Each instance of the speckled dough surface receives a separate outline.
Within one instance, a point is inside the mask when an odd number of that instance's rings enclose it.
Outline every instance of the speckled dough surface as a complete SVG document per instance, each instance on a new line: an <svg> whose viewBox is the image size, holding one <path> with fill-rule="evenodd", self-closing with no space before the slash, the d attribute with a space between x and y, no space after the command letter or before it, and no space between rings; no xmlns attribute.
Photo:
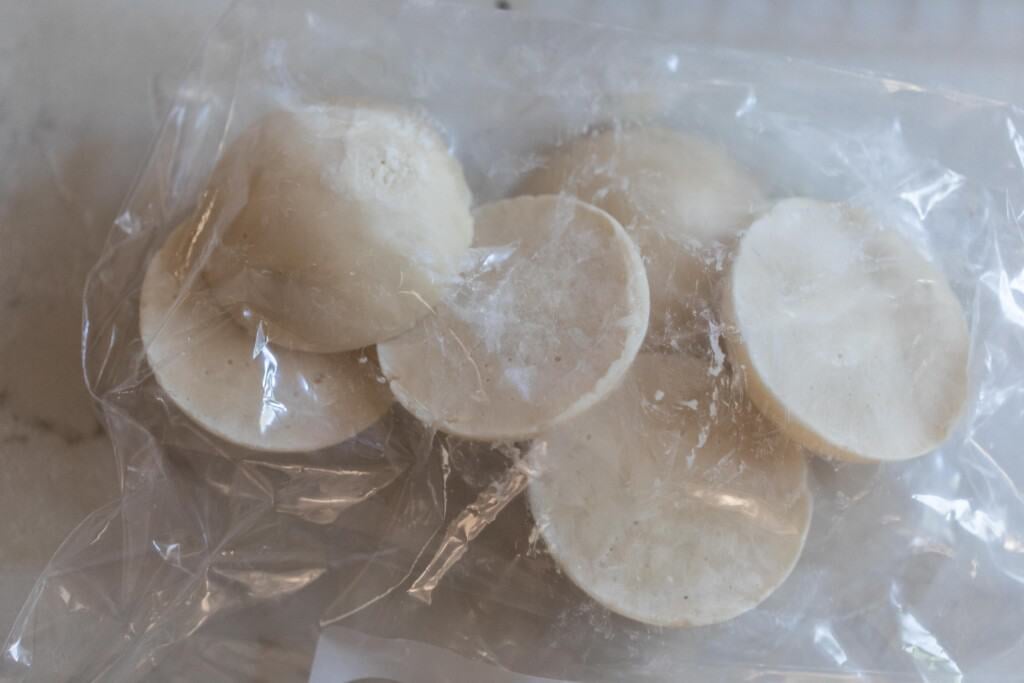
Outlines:
<svg viewBox="0 0 1024 683"><path fill-rule="evenodd" d="M751 399L792 437L816 452L841 458L872 461L902 460L929 452L946 439L966 400L969 334L962 310L943 274L902 237L849 207L804 199L785 199L750 227L742 240L722 302L722 314L727 323L730 357L746 378Z"/></svg>
<svg viewBox="0 0 1024 683"><path fill-rule="evenodd" d="M273 113L242 133L218 165L208 191L217 217L219 208L227 225L211 227L220 237L206 264L206 277L217 299L252 330L260 323L277 345L322 352L354 350L400 334L426 315L456 271L472 239L470 196L461 168L437 133L422 116L390 107L365 104L344 104Z"/></svg>
<svg viewBox="0 0 1024 683"><path fill-rule="evenodd" d="M744 400L733 392L725 375L713 378L706 362L686 356L642 353L617 391L589 412L537 438L547 441L547 450L535 465L539 473L529 486L529 503L548 549L568 576L584 591L611 610L638 621L667 626L691 626L723 622L755 607L786 579L800 555L809 526L811 508L806 461L796 445L784 438Z"/></svg>
<svg viewBox="0 0 1024 683"><path fill-rule="evenodd" d="M143 286L140 307L140 329L149 364L166 395L197 423L222 438L250 448L275 451L311 450L341 443L371 425L386 412L393 401L385 386L378 382L374 363L361 352L317 354L271 347L239 325L215 303L200 278L193 273L183 293L183 280L190 272L188 255L196 229L188 222L177 229L149 264Z"/></svg>
<svg viewBox="0 0 1024 683"><path fill-rule="evenodd" d="M649 310L647 284L640 255L620 225L607 213L567 196L516 197L486 205L475 211L477 241L462 283L436 307L436 312L409 333L378 346L381 366L400 402L424 422L462 437L485 440L522 439L588 408L614 388L637 353L645 333Z"/></svg>

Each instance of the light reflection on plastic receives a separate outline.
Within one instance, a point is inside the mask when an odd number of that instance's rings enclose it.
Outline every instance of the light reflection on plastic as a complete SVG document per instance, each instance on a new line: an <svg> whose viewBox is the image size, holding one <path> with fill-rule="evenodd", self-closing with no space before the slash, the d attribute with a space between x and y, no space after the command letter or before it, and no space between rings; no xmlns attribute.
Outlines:
<svg viewBox="0 0 1024 683"><path fill-rule="evenodd" d="M940 555L949 559L952 559L956 556L952 546L927 538L916 537L911 540L910 545L911 550L916 554L927 554Z"/></svg>
<svg viewBox="0 0 1024 683"><path fill-rule="evenodd" d="M919 218L923 221L935 206L944 200L964 185L965 177L951 170L947 170L941 177L922 187L900 193L900 198L913 206Z"/></svg>
<svg viewBox="0 0 1024 683"><path fill-rule="evenodd" d="M266 571L255 569L237 569L217 568L216 573L220 576L245 587L250 596L263 599L278 597L294 593L307 586L325 574L325 566L289 571L284 570Z"/></svg>
<svg viewBox="0 0 1024 683"><path fill-rule="evenodd" d="M985 542L1002 541L1006 531L1005 523L1001 520L994 519L982 510L973 510L970 501L961 498L953 499L947 499L940 496L925 494L914 494L912 498L942 515L947 519L958 523L960 527Z"/></svg>
<svg viewBox="0 0 1024 683"><path fill-rule="evenodd" d="M1014 291L1024 293L1024 272L1018 273L1011 282L1004 271L999 272L999 296L1000 306L1004 315L1017 325L1024 326L1024 309L1017 301L1014 295Z"/></svg>
<svg viewBox="0 0 1024 683"><path fill-rule="evenodd" d="M1007 536L1003 543L1003 549L1009 552L1024 554L1024 543L1019 539L1013 536Z"/></svg>
<svg viewBox="0 0 1024 683"><path fill-rule="evenodd" d="M1021 167L1024 168L1024 138L1017 129L1011 117L1007 117L1006 122L1008 135L1016 152Z"/></svg>
<svg viewBox="0 0 1024 683"><path fill-rule="evenodd" d="M32 666L32 656L31 651L23 650L20 646L20 639L16 639L7 650L8 657L13 661L24 665L30 667Z"/></svg>
<svg viewBox="0 0 1024 683"><path fill-rule="evenodd" d="M206 621L206 615L210 615L215 614L217 610L213 600L214 596L212 591L207 588L199 601L199 613L201 616L197 619L198 623L193 630L193 631L199 628L197 627Z"/></svg>
<svg viewBox="0 0 1024 683"><path fill-rule="evenodd" d="M188 243L184 260L180 269L175 275L179 280L183 280L186 273L191 270L194 264L195 256L195 250L198 245L203 234L207 228L215 207L219 201L218 192L214 190L211 197L207 200L205 209L193 229Z"/></svg>
<svg viewBox="0 0 1024 683"><path fill-rule="evenodd" d="M788 535L796 533L795 529L758 504L756 500L749 499L699 487L694 487L686 489L686 496L702 503L713 509L732 512L747 517L764 532L779 535Z"/></svg>
<svg viewBox="0 0 1024 683"><path fill-rule="evenodd" d="M287 413L287 407L275 398L275 390L278 378L278 361L268 346L268 340L262 322L257 327L256 338L252 354L253 360L262 357L264 366L261 387L261 407L259 423L261 433L265 433L278 417Z"/></svg>
<svg viewBox="0 0 1024 683"><path fill-rule="evenodd" d="M1019 223L1024 221L1024 207L1020 211L1016 210L1015 204L1009 190L1004 191L1005 197L1005 209L1007 217L1014 223Z"/></svg>
<svg viewBox="0 0 1024 683"><path fill-rule="evenodd" d="M949 655L931 632L922 625L913 615L906 612L901 609L900 617L903 645L903 650L913 657L916 662L928 671L938 671L956 676L949 680L962 681L962 673L956 663Z"/></svg>
<svg viewBox="0 0 1024 683"><path fill-rule="evenodd" d="M303 374L299 374L298 379L303 395L312 403L318 403L321 399L316 385L310 382L308 378Z"/></svg>
<svg viewBox="0 0 1024 683"><path fill-rule="evenodd" d="M153 547L165 562L172 562L172 557L174 558L173 563L180 563L180 546L178 543L160 544L157 540L153 540L151 543Z"/></svg>
<svg viewBox="0 0 1024 683"><path fill-rule="evenodd" d="M475 270L481 273L490 272L503 265L512 256L516 253L520 246L519 241L515 241L498 247L488 248L476 248L470 249L466 257L466 266L463 270Z"/></svg>
<svg viewBox="0 0 1024 683"><path fill-rule="evenodd" d="M1017 292L1024 294L1024 271L1020 271L1009 283L1009 288Z"/></svg>
<svg viewBox="0 0 1024 683"><path fill-rule="evenodd" d="M126 235L136 235L141 231L142 227L141 223L137 217L130 212L125 212L116 218L114 222Z"/></svg>
<svg viewBox="0 0 1024 683"><path fill-rule="evenodd" d="M907 92L922 93L926 91L922 88L914 84L889 78L881 78L880 83L887 92L893 94L906 91Z"/></svg>
<svg viewBox="0 0 1024 683"><path fill-rule="evenodd" d="M505 373L505 378L509 384L513 386L521 397L527 401L531 400L531 391L536 382L536 369L527 367L509 367Z"/></svg>
<svg viewBox="0 0 1024 683"><path fill-rule="evenodd" d="M74 599L70 592L63 584L59 589L60 598L64 604L72 613L81 611L87 608L86 606L80 602Z"/></svg>
<svg viewBox="0 0 1024 683"><path fill-rule="evenodd" d="M814 643L833 659L838 666L843 666L849 660L845 652L830 630L827 624L821 623L815 626L814 633Z"/></svg>
<svg viewBox="0 0 1024 683"><path fill-rule="evenodd" d="M752 87L748 92L742 104L738 108L735 113L735 117L738 119L748 115L756 109L758 102L755 91Z"/></svg>

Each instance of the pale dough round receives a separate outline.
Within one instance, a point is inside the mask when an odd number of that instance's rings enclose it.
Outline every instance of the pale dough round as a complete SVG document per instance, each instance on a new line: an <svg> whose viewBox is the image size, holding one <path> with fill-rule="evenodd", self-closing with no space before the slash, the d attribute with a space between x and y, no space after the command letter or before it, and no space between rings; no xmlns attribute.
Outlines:
<svg viewBox="0 0 1024 683"><path fill-rule="evenodd" d="M275 344L303 350L329 352L353 350L393 337L413 327L439 298L442 288L454 277L472 239L471 197L459 163L450 155L441 137L426 121L412 113L382 106L356 104L309 107L298 111L272 113L244 132L218 165L207 192L215 210L209 233L218 233L219 243L211 251L205 274L217 300L252 330L260 323ZM226 216L227 225L217 225L217 210Z"/></svg>
<svg viewBox="0 0 1024 683"><path fill-rule="evenodd" d="M862 213L846 206L805 199L786 199L753 224L742 240L721 302L731 362L744 373L753 402L794 439L820 454L862 461L890 461L910 458L929 452L946 439L966 401L969 333L959 302L940 271L897 234L879 226Z"/></svg>
<svg viewBox="0 0 1024 683"><path fill-rule="evenodd" d="M475 262L463 276L463 281L436 308L436 314L425 319L411 332L377 346L382 369L399 401L422 421L456 435L477 440L511 440L527 438L546 427L569 418L597 402L619 382L638 351L646 330L649 308L647 285L640 256L621 226L607 213L565 195L515 198L486 205L476 210Z"/></svg>
<svg viewBox="0 0 1024 683"><path fill-rule="evenodd" d="M732 392L726 376L712 377L707 363L685 355L642 353L618 390L587 413L537 438L547 446L532 464L537 470L528 490L529 504L549 551L574 583L608 609L635 620L661 626L696 626L726 621L754 608L784 582L800 556L809 527L812 504L807 482L807 463L798 447L784 438L741 397Z"/></svg>
<svg viewBox="0 0 1024 683"><path fill-rule="evenodd" d="M556 151L524 182L523 191L533 194L567 192L604 209L621 222L637 244L645 261L650 288L651 308L649 342L657 346L668 345L708 327L701 319L711 310L713 289L738 230L749 226L753 212L763 201L762 191L754 178L720 149L704 140L654 126L606 130L581 137Z"/></svg>
<svg viewBox="0 0 1024 683"><path fill-rule="evenodd" d="M362 353L318 354L282 349L258 343L258 336L245 330L215 303L200 278L195 274L190 262L196 229L191 222L178 227L150 263L143 284L140 305L140 331L150 368L167 396L190 418L219 437L249 448L271 451L310 451L343 442L376 422L390 407L392 399L385 385L378 382L373 362Z"/></svg>

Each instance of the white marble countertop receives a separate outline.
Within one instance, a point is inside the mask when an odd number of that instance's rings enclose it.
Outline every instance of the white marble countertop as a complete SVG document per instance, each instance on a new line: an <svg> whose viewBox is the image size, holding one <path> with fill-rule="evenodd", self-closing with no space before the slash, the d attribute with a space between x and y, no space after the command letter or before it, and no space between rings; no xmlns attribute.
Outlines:
<svg viewBox="0 0 1024 683"><path fill-rule="evenodd" d="M117 210L149 148L163 111L160 92L171 91L206 30L228 0L93 0L87 4L72 0L16 0L0 5L0 255L0 527L0 635L5 635L34 579L58 544L83 516L116 494L111 450L80 377L81 286ZM1024 46L1016 29L1024 24L1024 5L1008 1L911 3L815 1L772 4L772 17L762 16L768 4L744 1L661 0L636 3L584 0L539 1L509 0L513 10L538 11L649 28L698 44L716 44L822 60L832 64L881 70L904 79L974 91L984 95L1024 103Z"/></svg>

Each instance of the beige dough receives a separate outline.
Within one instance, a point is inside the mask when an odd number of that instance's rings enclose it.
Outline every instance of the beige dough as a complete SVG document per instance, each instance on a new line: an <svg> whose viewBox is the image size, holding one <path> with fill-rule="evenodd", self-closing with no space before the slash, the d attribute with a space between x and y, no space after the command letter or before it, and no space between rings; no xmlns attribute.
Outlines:
<svg viewBox="0 0 1024 683"><path fill-rule="evenodd" d="M638 621L665 626L696 626L726 621L754 608L783 583L797 562L807 535L812 509L806 462L798 447L786 440L740 396L732 393L726 376L712 378L708 364L685 355L642 353L618 390L591 411L537 438L548 445L534 463L537 473L527 491L532 512L550 553L579 587L610 610Z"/></svg>
<svg viewBox="0 0 1024 683"><path fill-rule="evenodd" d="M253 330L261 323L273 343L297 349L324 352L354 350L400 334L415 325L438 299L443 286L453 278L472 240L471 198L461 168L434 129L415 114L381 106L355 104L317 107L271 114L243 133L220 162L207 192L214 205L208 233L219 233L220 241L206 264L206 278L219 302Z"/></svg>
<svg viewBox="0 0 1024 683"><path fill-rule="evenodd" d="M753 211L762 203L762 192L754 179L727 155L709 142L661 128L609 129L579 138L554 153L543 167L532 173L524 183L524 192L533 194L568 192L607 211L622 223L639 247L645 262L651 291L650 345L673 346L690 336L707 334L707 323L703 319L710 311L713 287L723 267L725 256L738 230L749 225Z"/></svg>
<svg viewBox="0 0 1024 683"><path fill-rule="evenodd" d="M255 336L241 327L213 301L201 278L196 276L189 260L196 232L192 222L178 227L149 265L143 285L140 306L140 329L149 364L165 393L185 414L214 434L245 447L271 451L297 451L312 450L340 443L369 427L388 410L392 400L386 387L377 381L374 363L360 352L337 354L312 354L258 344Z"/></svg>
<svg viewBox="0 0 1024 683"><path fill-rule="evenodd" d="M794 439L818 453L852 460L887 461L910 458L929 452L946 439L965 402L967 389L968 330L960 305L940 271L897 234L881 228L863 214L848 207L804 199L784 200L751 226L741 243L722 302L722 316L726 320L728 349L732 362L745 375L750 395L758 407Z"/></svg>
<svg viewBox="0 0 1024 683"><path fill-rule="evenodd" d="M475 260L459 286L437 306L437 312L407 334L377 346L382 369L399 401L422 421L455 435L478 440L526 439L546 427L569 418L597 402L617 385L638 351L644 335L649 311L647 284L639 254L619 224L605 212L565 195L515 198L486 205L477 210Z"/></svg>

